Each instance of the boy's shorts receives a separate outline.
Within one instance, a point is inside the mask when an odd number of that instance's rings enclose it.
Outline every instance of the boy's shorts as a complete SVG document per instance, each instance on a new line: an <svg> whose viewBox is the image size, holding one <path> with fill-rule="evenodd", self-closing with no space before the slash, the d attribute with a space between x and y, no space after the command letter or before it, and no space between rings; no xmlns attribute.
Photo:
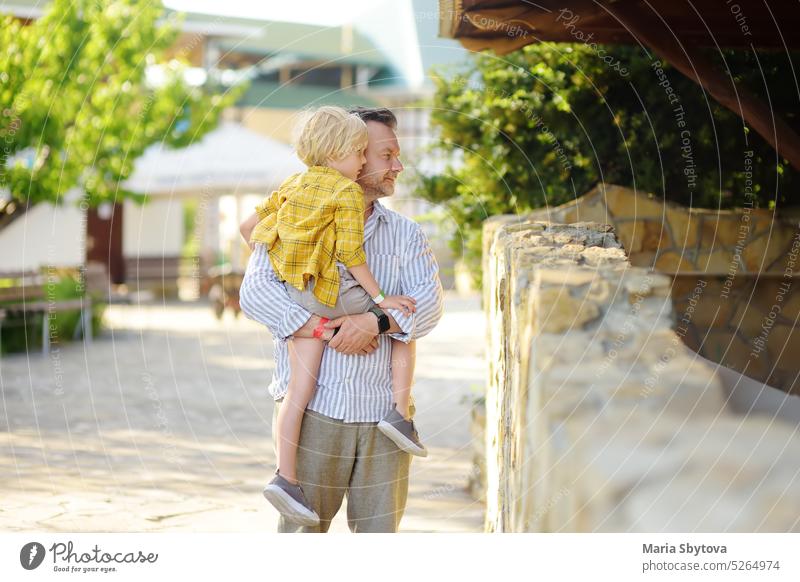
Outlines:
<svg viewBox="0 0 800 582"><path fill-rule="evenodd" d="M329 319L333 319L344 316L365 313L375 305L368 293L358 283L345 267L339 269L340 280L339 294L336 305L332 308L319 302L313 293L315 278L311 277L305 291L300 291L284 280L284 285L293 301L310 312Z"/></svg>

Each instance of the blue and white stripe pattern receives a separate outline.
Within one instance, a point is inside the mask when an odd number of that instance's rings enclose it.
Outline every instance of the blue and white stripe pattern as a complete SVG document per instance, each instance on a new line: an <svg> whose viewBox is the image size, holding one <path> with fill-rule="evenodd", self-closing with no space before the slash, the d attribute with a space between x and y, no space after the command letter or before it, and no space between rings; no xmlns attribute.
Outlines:
<svg viewBox="0 0 800 582"><path fill-rule="evenodd" d="M384 292L389 295L402 294L416 298L416 312L410 315L394 309L388 311L404 333L380 334L378 350L369 355L343 355L329 348L324 351L316 392L308 408L326 416L348 422L379 422L391 408L391 337L406 342L423 337L435 327L443 313L443 292L438 273L438 266L424 233L417 223L385 208L377 201L365 225L364 248L370 269ZM276 368L268 391L277 400L286 394L289 377L287 338L307 322L311 313L290 300L286 290L274 273L265 246L257 245L250 259L240 291L240 305L246 316L267 326L274 336Z"/></svg>

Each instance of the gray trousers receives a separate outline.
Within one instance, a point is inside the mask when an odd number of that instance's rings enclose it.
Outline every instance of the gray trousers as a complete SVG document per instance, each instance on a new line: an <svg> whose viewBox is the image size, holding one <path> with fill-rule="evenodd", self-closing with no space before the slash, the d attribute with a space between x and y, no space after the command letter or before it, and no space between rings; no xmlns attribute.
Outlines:
<svg viewBox="0 0 800 582"><path fill-rule="evenodd" d="M347 493L347 519L350 530L355 533L365 532L374 533L397 532L407 500L410 455L402 451L387 437L377 429L377 423L346 423L306 409L302 422L297 457L297 477L310 504L320 517L320 526L305 527L281 517L277 532L323 533L328 531L332 520L339 510ZM280 402L276 400L272 428L273 443L277 442L275 433ZM409 410L413 415L413 404Z"/></svg>

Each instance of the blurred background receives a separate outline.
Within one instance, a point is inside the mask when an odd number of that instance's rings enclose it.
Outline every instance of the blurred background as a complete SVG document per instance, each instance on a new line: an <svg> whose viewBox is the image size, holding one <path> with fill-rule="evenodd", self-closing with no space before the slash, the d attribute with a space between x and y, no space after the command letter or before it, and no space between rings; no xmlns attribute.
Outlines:
<svg viewBox="0 0 800 582"><path fill-rule="evenodd" d="M447 293L449 322L437 328L419 362L417 405L436 461L416 467L412 495L418 500L403 526L412 531L478 531L484 511L465 489L474 478L469 418L483 378L479 296L466 283L460 294L454 291L459 253L449 243L458 229L443 206L418 197L419 173L443 170L442 154L431 153L431 66L463 61L469 53L456 40L439 38L436 1L325 2L248 2L5 0L0 3L0 386L3 398L0 426L5 511L0 512L0 528L57 531L275 531L277 516L260 495L274 461L271 440L272 400L267 391L273 367L272 338L264 327L239 316L238 291L249 253L237 226L285 178L303 168L290 146L296 113L323 104L391 107L396 116L405 172L387 206L420 222L431 240ZM332 529L347 530L344 510Z"/></svg>
<svg viewBox="0 0 800 582"><path fill-rule="evenodd" d="M438 23L436 2L310 3L256 5L248 2L165 2L162 13L154 2L109 4L116 9L104 11L91 3L79 15L81 2L4 1L1 11L14 20L6 26L6 63L21 62L4 73L18 85L7 88L19 93L3 103L25 122L2 166L9 175L0 192L4 212L0 230L1 248L22 250L0 256L0 272L35 271L44 266L85 267L99 282L108 277L115 297L144 292L191 300L207 294L221 272L242 273L248 254L237 226L282 179L302 168L290 146L297 111L324 104L392 107L399 120L399 137L407 170L389 206L411 216L423 216L434 208L413 195L416 168L436 169L437 162L424 152L431 141L430 104L433 87L428 72L433 65L463 60L467 52L455 41L437 38ZM424 222L452 288L454 260L431 215ZM89 46L66 57L83 36L87 25L104 29L101 37L90 41L111 52L92 52ZM23 33L51 37L41 54L24 44L32 40ZM81 169L57 152L58 140L72 148L68 156L86 162ZM107 67L106 75L92 75L92 67Z"/></svg>
<svg viewBox="0 0 800 582"><path fill-rule="evenodd" d="M0 523L10 529L150 531L161 530L270 530L276 517L258 497L270 470L272 339L263 327L240 316L238 291L249 254L237 226L285 177L303 168L290 147L296 113L323 104L390 107L397 117L404 171L387 206L421 224L433 246L445 292L445 314L418 354L415 392L419 427L433 454L414 463L404 531L795 531L799 527L800 293L796 284L800 251L800 91L796 71L800 11L796 3L626 0L612 2L493 0L305 0L296 2L97 0L0 0L0 449L0 481L8 491ZM348 529L341 516L333 530Z"/></svg>

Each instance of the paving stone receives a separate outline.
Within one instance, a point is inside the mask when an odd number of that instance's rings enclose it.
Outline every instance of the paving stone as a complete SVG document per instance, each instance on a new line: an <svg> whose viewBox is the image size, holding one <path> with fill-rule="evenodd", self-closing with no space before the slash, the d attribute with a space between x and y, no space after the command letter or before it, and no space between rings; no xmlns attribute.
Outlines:
<svg viewBox="0 0 800 582"><path fill-rule="evenodd" d="M244 318L216 320L209 305L176 303L164 305L110 306L105 317L111 328L87 349L79 343L58 346L59 383L52 381L54 358L35 354L3 355L0 382L5 393L17 395L5 399L0 417L10 419L10 430L0 434L0 485L4 493L0 527L4 531L256 531L275 532L278 515L260 494L273 469L274 459L271 437L272 401L266 390L272 373L272 338L263 327ZM401 531L483 531L483 507L466 493L472 466L470 424L471 401L485 382L484 321L477 296L464 298L448 293L441 325L420 342L414 391L418 412L417 422L432 454L424 462L412 461L410 493ZM345 505L334 522L330 531L348 531Z"/></svg>

